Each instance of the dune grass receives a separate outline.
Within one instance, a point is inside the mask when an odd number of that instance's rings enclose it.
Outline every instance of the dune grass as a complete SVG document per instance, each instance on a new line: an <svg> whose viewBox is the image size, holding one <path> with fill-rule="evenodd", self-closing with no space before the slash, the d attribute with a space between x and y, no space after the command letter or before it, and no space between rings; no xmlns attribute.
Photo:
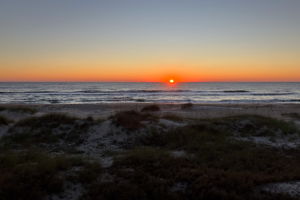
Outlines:
<svg viewBox="0 0 300 200"><path fill-rule="evenodd" d="M0 115L0 126L7 125L12 121L10 120L5 117Z"/></svg>
<svg viewBox="0 0 300 200"><path fill-rule="evenodd" d="M143 122L148 121L152 121L152 122L157 120L157 118L152 115L145 113L141 113L136 111L130 110L132 111L124 111L116 113L115 115L111 117L112 121L112 123L129 131L134 131L144 127L146 126L143 123Z"/></svg>
<svg viewBox="0 0 300 200"><path fill-rule="evenodd" d="M273 136L277 134L289 135L290 134L300 134L299 130L296 125L292 122L287 122L285 121L267 117L254 115L240 115L242 116L225 117L223 118L207 120L211 125L216 127L223 128L224 130L240 134L244 136L248 135L255 136Z"/></svg>
<svg viewBox="0 0 300 200"><path fill-rule="evenodd" d="M4 111L15 112L24 113L33 114L37 112L37 109L31 107L21 106L0 106L0 111Z"/></svg>
<svg viewBox="0 0 300 200"><path fill-rule="evenodd" d="M38 200L42 199L48 195L62 193L64 188L64 183L68 178L65 172L75 166L82 165L81 160L70 158L63 156L51 156L47 154L35 151L27 151L23 152L1 152L0 157L0 199L5 200L9 200L13 199L18 200Z"/></svg>
<svg viewBox="0 0 300 200"><path fill-rule="evenodd" d="M69 116L65 114L57 113L50 113L52 114L47 114L43 116L39 117L32 117L24 119L20 121L15 125L20 126L29 126L33 128L38 128L42 126L53 127L57 127L62 124L70 124L74 123L77 118Z"/></svg>
<svg viewBox="0 0 300 200"><path fill-rule="evenodd" d="M300 114L298 113L285 113L281 115L285 116L298 120L300 120Z"/></svg>
<svg viewBox="0 0 300 200"><path fill-rule="evenodd" d="M155 105L150 105L146 106L141 109L141 112L156 112L161 110L159 106L154 104Z"/></svg>
<svg viewBox="0 0 300 200"><path fill-rule="evenodd" d="M89 118L80 120L74 117L69 116L64 114L49 114L39 117L32 117L24 119L18 122L12 126L9 130L7 135L3 137L1 143L5 146L26 147L46 145L53 144L57 144L61 143L61 147L73 145L77 145L83 142L84 136L87 132L88 128L94 123L93 119Z"/></svg>
<svg viewBox="0 0 300 200"><path fill-rule="evenodd" d="M183 122L184 120L185 119L177 115L173 114L166 114L164 115L160 118L165 119L176 122Z"/></svg>
<svg viewBox="0 0 300 200"><path fill-rule="evenodd" d="M193 105L192 103L186 103L181 105L181 109L184 110L190 109L194 106Z"/></svg>
<svg viewBox="0 0 300 200"><path fill-rule="evenodd" d="M93 200L98 199L116 199L121 198L126 200L133 199L218 199L226 199L241 200L252 199L256 200L269 199L294 199L290 197L278 194L272 194L256 191L256 189L259 185L275 181L292 180L299 178L299 169L293 168L299 165L299 160L287 166L286 162L294 160L281 157L276 151L276 153L268 152L261 156L271 156L273 159L259 160L252 156L248 158L238 157L234 160L229 161L222 157L218 158L218 163L223 163L230 162L230 168L225 168L221 165L212 165L206 161L204 162L196 162L190 159L184 158L175 158L170 155L168 149L153 147L141 147L130 151L116 160L110 172L114 179L107 182L94 182L85 195L85 199ZM236 167L234 162L239 162L241 167ZM185 187L177 189L176 185L182 185ZM240 150L230 150L228 153ZM242 156L248 156L244 152ZM255 163L257 162L263 162L263 164ZM250 153L250 149L246 151ZM240 164L244 162L248 164ZM206 154L211 154L207 151Z"/></svg>
<svg viewBox="0 0 300 200"><path fill-rule="evenodd" d="M77 184L83 184L83 187L87 187L88 184L95 180L101 175L102 171L101 165L98 163L88 159L79 157L75 157L67 154L59 155L52 155L39 150L30 149L30 150L16 152L12 151L0 152L0 200L9 200L13 199L20 200L40 200L55 194L59 195L64 192L66 182ZM79 169L74 171L75 168Z"/></svg>
<svg viewBox="0 0 300 200"><path fill-rule="evenodd" d="M91 183L95 182L99 178L103 171L102 167L101 166L98 162L86 162L81 170L79 170L75 177L75 181L85 185L89 185Z"/></svg>
<svg viewBox="0 0 300 200"><path fill-rule="evenodd" d="M144 127L145 132L139 135L133 143L120 152L114 152L114 164L108 168L102 168L100 164L91 160L74 158L67 154L59 157L55 154L31 152L23 149L31 148L33 144L57 144L61 141L67 141L62 145L71 144L76 146L90 126L96 122L92 118L80 119L60 114L53 114L29 118L16 123L11 129L8 136L3 137L1 142L9 142L9 149L16 149L15 145L24 145L22 151L14 152L0 152L0 199L23 199L37 199L41 199L52 194L60 194L66 181L81 185L85 188L81 200L112 200L116 199L129 200L179 200L218 199L227 200L294 200L298 198L280 194L273 194L259 190L260 186L270 183L300 180L300 149L278 149L243 141L236 140L235 136L260 136L281 134L286 135L300 132L294 124L270 118L255 116L239 116L214 119L189 121L190 124L180 127L164 129L157 127L148 128L145 122L158 120L158 117L145 113L133 111L123 111L111 117L112 123L127 130L134 131ZM183 151L185 155L178 157L173 155L173 151ZM75 173L69 173L75 167L79 168ZM172 115L169 119L175 119ZM40 147L39 149L48 150Z"/></svg>
<svg viewBox="0 0 300 200"><path fill-rule="evenodd" d="M247 130L247 135L253 132L238 126L240 120L251 120L258 127L262 126L273 127L276 132L279 128L283 134L288 134L294 129L284 122L267 118L252 116L244 116L201 121L194 124L168 130L164 132L158 129L151 129L148 134L141 136L136 143L136 148L130 150L123 156L119 156L113 166L113 173L117 180L113 181L119 184L107 183L95 183L89 192L88 199L112 199L116 198L116 193L120 194L124 199L233 199L241 200L257 199L298 199L281 194L272 194L256 190L260 186L271 182L292 181L300 179L300 166L299 149L294 149L283 151L280 149L273 149L263 146L258 146L252 143L234 140L232 137L235 133L231 132L237 130L243 132ZM175 150L186 151L186 156L180 157L174 157L169 153ZM182 189L176 190L176 185L185 185Z"/></svg>
<svg viewBox="0 0 300 200"><path fill-rule="evenodd" d="M215 167L220 167L223 169L252 169L257 168L258 171L263 171L268 164L272 165L274 162L279 161L276 157L285 156L280 154L279 150L270 149L263 146L261 147L249 142L233 140L231 132L224 132L221 130L215 129L211 127L202 125L190 125L188 126L182 127L167 131L164 133L153 129L149 134L142 136L138 139L137 143L143 146L159 147L159 148L171 150L183 150L187 152L191 155L193 155L193 160L198 163L204 163L208 166ZM280 163L284 165L284 162Z"/></svg>

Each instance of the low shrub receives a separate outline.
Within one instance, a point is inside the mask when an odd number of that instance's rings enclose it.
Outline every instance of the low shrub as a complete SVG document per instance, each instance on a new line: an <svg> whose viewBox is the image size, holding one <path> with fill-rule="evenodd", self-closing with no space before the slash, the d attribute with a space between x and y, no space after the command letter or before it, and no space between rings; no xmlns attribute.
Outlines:
<svg viewBox="0 0 300 200"><path fill-rule="evenodd" d="M286 113L282 114L282 116L286 116L294 119L300 120L300 114L298 113Z"/></svg>
<svg viewBox="0 0 300 200"><path fill-rule="evenodd" d="M79 163L63 156L56 156L54 157L47 154L34 151L26 151L24 152L2 152L0 155L0 200L40 200L51 194L58 194L64 191L64 183L68 177L63 172L68 170Z"/></svg>
<svg viewBox="0 0 300 200"><path fill-rule="evenodd" d="M118 113L111 117L112 121L112 123L118 126L120 126L127 130L136 130L141 128L144 127L143 121L155 121L156 119L155 117L149 114L144 114L131 110L133 111L123 111Z"/></svg>
<svg viewBox="0 0 300 200"><path fill-rule="evenodd" d="M190 109L194 106L193 105L192 103L184 103L186 104L182 104L181 107L182 110Z"/></svg>
<svg viewBox="0 0 300 200"><path fill-rule="evenodd" d="M183 118L177 115L173 114L168 114L164 115L160 118L170 120L176 122L182 122L185 120Z"/></svg>
<svg viewBox="0 0 300 200"><path fill-rule="evenodd" d="M37 112L37 110L35 108L23 106L0 106L0 111L6 111L4 110L11 112L15 112L26 113L33 114Z"/></svg>
<svg viewBox="0 0 300 200"><path fill-rule="evenodd" d="M4 125L8 125L11 121L5 117L4 116L0 116L0 126Z"/></svg>
<svg viewBox="0 0 300 200"><path fill-rule="evenodd" d="M293 161L290 166L282 164L288 161L279 157L276 151L276 159L267 159L265 162L252 156L243 158L242 156L234 160L230 160L231 167L224 169L222 165L212 165L204 160L201 162L194 162L193 160L182 157L178 158L171 157L167 149L152 147L143 147L129 151L124 155L119 157L115 162L110 173L113 178L112 180L103 182L99 181L94 182L88 189L84 199L94 200L99 199L117 199L121 197L126 200L133 199L147 199L145 200L164 199L170 200L179 199L192 200L202 199L251 200L249 199L260 200L266 199L273 200L280 199L284 200L291 199L296 199L285 195L255 192L260 185L271 182L283 181L287 181L299 178L298 174L299 170L293 168L299 166ZM249 165L245 165L241 168L236 168L235 162L249 162ZM219 157L217 163L228 162L226 157ZM256 168L257 162L264 162L264 168ZM271 156L272 151L262 156ZM240 150L231 150L226 153L230 153ZM279 166L276 162L282 163ZM209 154L209 151L205 153Z"/></svg>
<svg viewBox="0 0 300 200"><path fill-rule="evenodd" d="M62 141L61 147L63 148L68 144L67 146L77 145L83 142L84 136L88 129L94 122L91 118L83 119L82 120L62 114L49 114L39 117L33 117L27 118L18 122L8 130L8 134L3 137L2 143L7 146L21 146L25 147L57 144L58 145Z"/></svg>
<svg viewBox="0 0 300 200"><path fill-rule="evenodd" d="M160 111L160 107L157 105L148 105L150 106L146 106L141 109L141 112L155 112Z"/></svg>
<svg viewBox="0 0 300 200"><path fill-rule="evenodd" d="M273 136L279 133L284 135L293 134L300 134L299 130L295 124L291 122L284 121L273 118L266 117L254 115L241 115L243 116L223 117L225 118L214 119L210 120L210 123L220 128L224 128L228 131L242 135L261 136Z"/></svg>

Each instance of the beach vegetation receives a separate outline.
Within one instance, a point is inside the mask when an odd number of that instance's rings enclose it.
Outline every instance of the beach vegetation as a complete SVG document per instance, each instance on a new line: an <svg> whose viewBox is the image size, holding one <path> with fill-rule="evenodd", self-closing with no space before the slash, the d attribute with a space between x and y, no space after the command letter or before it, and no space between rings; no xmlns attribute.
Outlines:
<svg viewBox="0 0 300 200"><path fill-rule="evenodd" d="M166 114L164 115L160 118L165 119L176 122L183 122L184 120L185 119L180 116L175 114Z"/></svg>
<svg viewBox="0 0 300 200"><path fill-rule="evenodd" d="M103 171L103 170L101 166L98 162L86 162L82 168L78 171L73 181L78 182L82 184L90 184L94 182L99 178Z"/></svg>
<svg viewBox="0 0 300 200"><path fill-rule="evenodd" d="M287 135L292 134L299 134L299 130L297 126L293 122L289 122L273 118L255 115L243 115L239 116L236 116L219 118L215 119L208 120L210 124L221 129L237 134L245 136L273 136L277 134Z"/></svg>
<svg viewBox="0 0 300 200"><path fill-rule="evenodd" d="M161 180L156 183L162 187L165 195L166 188L172 189L174 185L185 186L178 189L179 193L172 193L179 199L285 199L297 199L287 195L279 194L272 194L264 191L256 190L262 185L274 182L288 182L300 179L299 173L300 159L297 155L300 153L298 149L293 149L285 150L261 146L248 142L235 140L232 136L234 135L229 128L223 128L224 120L228 123L232 123L233 118L221 119L210 120L168 130L153 129L147 134L140 137L136 144L140 149L134 149L127 152L126 156L120 157L113 165L118 169L129 168L143 177L136 180L127 177L128 185L132 184L133 189L138 183L139 179L143 179L145 186L141 186L136 194L147 194L147 183L149 176L153 180ZM186 156L172 158L168 152L179 151L185 151ZM256 119L271 127L275 121L263 118ZM285 130L286 125L276 124L276 128L280 127ZM163 196L168 199L173 199L174 196ZM106 184L105 187L113 187ZM118 175L123 174L118 171ZM117 186L121 191L121 186ZM150 199L152 198L146 195Z"/></svg>
<svg viewBox="0 0 300 200"><path fill-rule="evenodd" d="M0 115L0 126L5 125L7 125L12 121L10 120L5 117Z"/></svg>
<svg viewBox="0 0 300 200"><path fill-rule="evenodd" d="M1 143L6 144L0 153L0 199L45 199L54 194L61 194L65 191L65 183L80 184L83 188L80 199L85 200L95 200L100 199L107 200L120 199L129 200L133 199L152 200L180 200L217 199L232 200L296 200L297 198L286 194L272 193L260 189L268 183L287 182L300 180L300 150L296 148L287 149L275 148L265 145L258 145L249 141L242 141L235 138L245 136L288 135L298 132L297 127L292 123L270 118L252 115L235 116L212 119L187 120L175 115L165 115L160 118L176 121L186 122L183 126L163 128L156 124L147 127L148 122L158 122L159 118L148 113L133 111L123 111L117 113L110 118L113 124L130 131L142 128L128 146L119 146L121 151L103 150L101 155L113 157L113 164L104 169L96 157L89 157L82 152L76 153L76 146L85 138L89 128L99 122L92 118L81 119L63 114L55 113L38 117L31 117L20 121L13 124L6 135L1 138ZM59 148L59 152L47 147L48 144ZM185 152L180 156L175 156L175 152Z"/></svg>
<svg viewBox="0 0 300 200"><path fill-rule="evenodd" d="M53 144L61 144L62 149L66 147L66 144L69 146L81 144L84 140L84 136L89 128L94 122L92 119L79 119L63 114L54 113L38 117L32 117L21 120L15 124L9 129L7 134L3 137L1 142L5 146L26 147L38 145L39 146L45 146Z"/></svg>
<svg viewBox="0 0 300 200"><path fill-rule="evenodd" d="M14 152L11 151L7 152L1 152L0 157L0 199L5 200L38 200L43 199L48 195L61 193L64 189L64 184L68 178L66 171L71 169L75 166L82 165L81 161L77 159L67 157L62 155L56 156L50 156L49 154L38 151L30 151Z"/></svg>
<svg viewBox="0 0 300 200"><path fill-rule="evenodd" d="M281 115L285 116L298 120L300 120L300 114L298 113L285 113Z"/></svg>
<svg viewBox="0 0 300 200"><path fill-rule="evenodd" d="M184 110L191 109L193 106L193 104L189 102L190 103L186 103L181 105L181 109Z"/></svg>
<svg viewBox="0 0 300 200"><path fill-rule="evenodd" d="M66 124L72 124L79 118L72 117L74 116L69 116L65 114L59 113L51 113L38 117L30 117L22 120L16 123L17 126L21 126L26 127L24 126L29 126L33 128L38 128L42 126L51 127L58 127L59 125Z"/></svg>
<svg viewBox="0 0 300 200"><path fill-rule="evenodd" d="M0 111L18 112L21 113L35 114L37 111L38 110L32 107L25 106L21 106L17 105L13 106L9 105L11 106L0 106Z"/></svg>
<svg viewBox="0 0 300 200"><path fill-rule="evenodd" d="M233 160L227 160L228 156L223 157L225 153L220 157L215 160L215 164L206 160L196 161L190 158L181 157L177 158L172 157L166 148L152 147L142 147L133 149L118 157L114 163L110 172L113 179L105 182L99 181L94 182L88 189L84 199L94 200L95 199L116 199L122 197L122 199L195 199L228 199L245 200L252 199L256 200L269 199L280 199L284 200L291 199L297 199L281 194L272 194L256 190L259 186L266 183L293 180L299 178L299 169L293 168L299 165L299 159L289 158L282 157L279 151L271 152L273 151L259 152L264 154L259 157L267 156L267 159L256 158L255 153L248 155L253 149L247 149ZM226 154L237 153L240 149L231 148ZM209 150L203 153L214 155ZM286 165L287 161L291 161L290 165ZM229 164L227 168L223 167Z"/></svg>
<svg viewBox="0 0 300 200"><path fill-rule="evenodd" d="M154 104L155 105L150 105L146 106L141 109L141 112L156 112L161 110L159 106Z"/></svg>
<svg viewBox="0 0 300 200"><path fill-rule="evenodd" d="M143 122L148 121L152 122L157 120L157 118L150 114L141 113L133 110L129 111L122 111L117 113L113 116L111 117L112 121L112 123L125 129L131 131L137 130L146 126L145 125Z"/></svg>

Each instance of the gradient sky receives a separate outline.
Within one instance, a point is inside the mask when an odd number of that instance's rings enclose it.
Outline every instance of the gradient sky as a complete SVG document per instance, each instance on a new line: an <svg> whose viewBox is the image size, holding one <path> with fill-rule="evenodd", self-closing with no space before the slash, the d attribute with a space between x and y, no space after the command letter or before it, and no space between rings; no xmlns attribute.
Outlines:
<svg viewBox="0 0 300 200"><path fill-rule="evenodd" d="M173 77L179 81L300 81L300 0L294 0L0 0L0 81L161 81Z"/></svg>

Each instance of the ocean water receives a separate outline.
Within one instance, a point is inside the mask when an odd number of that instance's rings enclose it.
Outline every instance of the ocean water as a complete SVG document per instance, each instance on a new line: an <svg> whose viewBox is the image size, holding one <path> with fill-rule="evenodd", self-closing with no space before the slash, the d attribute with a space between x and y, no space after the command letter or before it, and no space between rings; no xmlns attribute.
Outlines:
<svg viewBox="0 0 300 200"><path fill-rule="evenodd" d="M188 102L195 103L300 103L300 82L292 83L201 83L178 83L174 84L158 83L98 82L87 83L79 82L45 82L41 83L7 82L0 82L0 103L17 103L40 104L73 104L96 103L142 102L177 103L184 103Z"/></svg>

